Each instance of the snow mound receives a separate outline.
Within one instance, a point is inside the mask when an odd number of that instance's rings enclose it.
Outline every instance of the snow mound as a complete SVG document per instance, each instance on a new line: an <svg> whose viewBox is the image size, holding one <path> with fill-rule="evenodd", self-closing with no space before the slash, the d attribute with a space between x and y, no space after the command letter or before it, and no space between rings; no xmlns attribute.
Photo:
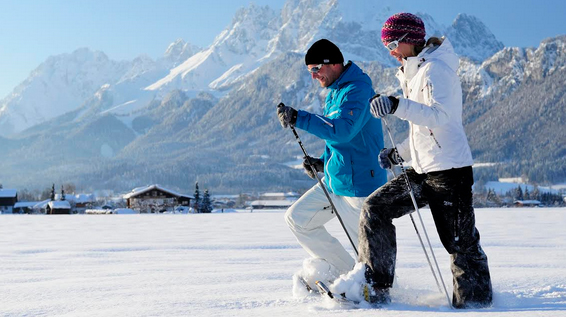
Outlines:
<svg viewBox="0 0 566 317"><path fill-rule="evenodd" d="M300 280L301 276L313 290L317 290L316 281L322 281L328 284L332 283L339 275L338 270L324 259L320 258L308 258L303 261L302 269L296 272L293 276L293 296L296 298L302 298L307 296L310 294Z"/></svg>
<svg viewBox="0 0 566 317"><path fill-rule="evenodd" d="M363 292L363 287L366 282L365 275L365 264L361 263L357 263L352 271L342 275L332 283L329 287L332 292L338 294L344 293L347 298L354 300L360 301L360 302L364 301Z"/></svg>

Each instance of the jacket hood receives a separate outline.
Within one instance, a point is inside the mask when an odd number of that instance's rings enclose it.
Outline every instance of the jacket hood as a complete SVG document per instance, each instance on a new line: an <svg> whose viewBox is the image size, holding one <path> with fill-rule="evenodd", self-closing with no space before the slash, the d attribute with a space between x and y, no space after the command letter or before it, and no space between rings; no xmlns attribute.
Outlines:
<svg viewBox="0 0 566 317"><path fill-rule="evenodd" d="M452 45L450 41L445 37L442 44L439 46L434 46L424 50L419 54L418 58L432 59L436 59L441 60L449 66L452 70L456 72L459 66L459 58L456 54Z"/></svg>
<svg viewBox="0 0 566 317"><path fill-rule="evenodd" d="M403 60L403 66L399 67L400 72L396 73L398 78L403 73L405 78L409 80L415 76L422 64L424 64L432 60L438 60L444 63L452 70L456 72L459 66L459 59L454 51L453 47L448 39L444 37L442 45L433 46L433 45L425 47L419 55L410 57Z"/></svg>

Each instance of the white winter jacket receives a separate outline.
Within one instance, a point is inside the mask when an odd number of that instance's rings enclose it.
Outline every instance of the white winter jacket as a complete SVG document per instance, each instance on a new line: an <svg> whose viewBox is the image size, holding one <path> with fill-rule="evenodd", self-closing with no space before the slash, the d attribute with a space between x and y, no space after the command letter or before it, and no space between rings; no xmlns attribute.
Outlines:
<svg viewBox="0 0 566 317"><path fill-rule="evenodd" d="M417 173L425 173L469 166L473 164L471 152L462 124L462 93L460 81L456 72L459 65L459 60L450 42L445 38L441 46L427 46L418 56L406 58L396 75L399 80L403 90L404 98L399 98L399 105L394 115L410 122L410 136L397 148L405 161L411 160L411 164Z"/></svg>

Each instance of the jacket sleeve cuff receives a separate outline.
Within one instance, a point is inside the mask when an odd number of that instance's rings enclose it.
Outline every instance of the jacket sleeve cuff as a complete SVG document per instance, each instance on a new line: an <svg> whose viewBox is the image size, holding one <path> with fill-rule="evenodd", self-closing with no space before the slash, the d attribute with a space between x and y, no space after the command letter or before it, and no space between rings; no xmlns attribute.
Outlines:
<svg viewBox="0 0 566 317"><path fill-rule="evenodd" d="M392 114L402 119L406 119L407 113L409 106L409 100L405 98L399 98L399 102L396 111Z"/></svg>
<svg viewBox="0 0 566 317"><path fill-rule="evenodd" d="M295 127L299 128L303 130L308 130L309 120L310 122L310 116L308 112L302 110L298 110L297 113L297 119L295 125Z"/></svg>

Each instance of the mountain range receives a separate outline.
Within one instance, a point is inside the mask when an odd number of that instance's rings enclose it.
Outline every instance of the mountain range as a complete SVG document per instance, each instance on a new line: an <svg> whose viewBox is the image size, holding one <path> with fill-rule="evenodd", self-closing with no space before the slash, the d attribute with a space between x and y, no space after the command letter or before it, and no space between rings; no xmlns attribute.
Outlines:
<svg viewBox="0 0 566 317"><path fill-rule="evenodd" d="M131 61L113 62L102 52L81 48L71 53L50 57L38 67L0 103L0 182L6 187L45 188L54 183L72 183L85 190L108 189L124 192L141 185L156 183L190 193L195 181L214 192L236 193L273 190L303 190L314 184L301 170L292 168L302 153L290 131L282 130L275 116L275 107L280 101L297 108L320 113L325 93L305 70L304 52L318 38L328 38L339 46L347 59L355 61L371 76L376 91L389 94L400 94L395 75L397 64L380 42L380 29L386 18L401 9L395 1L376 2L364 0L288 0L281 11L275 11L266 6L251 5L238 11L231 22L207 48L200 48L180 40L171 44L159 60L141 56ZM428 36L448 35L461 59L459 72L464 92L464 122L476 162L489 163L475 169L477 178L491 180L506 176L525 176L536 183L566 181L564 133L561 128L565 103L563 84L566 64L565 36L544 40L538 48L505 48L478 18L464 14L458 15L450 26L438 25L431 15L416 12L425 22ZM310 153L318 155L324 146L320 140L299 131ZM399 140L407 134L405 122L392 120L392 129Z"/></svg>

